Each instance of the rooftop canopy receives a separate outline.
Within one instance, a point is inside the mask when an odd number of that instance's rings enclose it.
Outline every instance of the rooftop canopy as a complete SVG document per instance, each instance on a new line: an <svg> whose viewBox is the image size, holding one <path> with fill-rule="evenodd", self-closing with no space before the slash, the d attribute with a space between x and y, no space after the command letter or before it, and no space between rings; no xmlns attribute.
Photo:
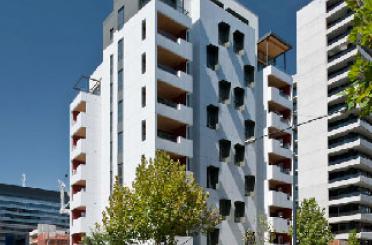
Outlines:
<svg viewBox="0 0 372 245"><path fill-rule="evenodd" d="M268 65L270 61L283 54L284 54L292 48L293 47L275 34L271 32L265 34L258 42L257 46L258 50L258 62L264 65Z"/></svg>

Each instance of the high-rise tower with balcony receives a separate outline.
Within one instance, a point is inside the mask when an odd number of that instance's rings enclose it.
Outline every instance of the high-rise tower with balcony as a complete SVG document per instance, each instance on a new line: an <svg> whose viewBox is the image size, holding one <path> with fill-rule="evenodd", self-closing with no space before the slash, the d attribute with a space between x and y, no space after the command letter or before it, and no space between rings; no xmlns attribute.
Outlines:
<svg viewBox="0 0 372 245"><path fill-rule="evenodd" d="M298 124L309 122L298 127L298 182L300 199L312 197L316 198L321 207L325 208L336 239L346 240L349 232L355 229L364 244L372 244L372 216L371 212L372 202L371 198L372 182L372 121L370 117L360 119L354 111L346 111L345 98L342 92L349 85L348 73L357 53L356 46L347 42L348 34L352 28L354 16L344 0L315 0L297 13L297 44L298 48L296 81L297 85L297 98ZM319 118L319 119L308 122L309 120Z"/></svg>
<svg viewBox="0 0 372 245"><path fill-rule="evenodd" d="M290 46L271 33L258 41L258 18L244 6L233 0L115 0L113 10L103 24L103 60L94 73L86 79L87 85L85 91L80 91L70 106L71 116L71 229L72 243L80 243L82 237L101 220L101 212L107 204L115 177L124 185L131 185L142 156L154 157L156 150L163 150L193 173L199 184L210 193L209 205L219 208L224 221L210 234L194 236L194 244L243 244L243 234L248 229L256 231L259 216L266 216L275 229L275 243L282 244L289 242L288 229L291 218L291 132L286 130L291 119L291 77L274 67L276 58L288 50ZM260 140L265 133L270 133L270 137ZM258 52L262 59L257 59Z"/></svg>

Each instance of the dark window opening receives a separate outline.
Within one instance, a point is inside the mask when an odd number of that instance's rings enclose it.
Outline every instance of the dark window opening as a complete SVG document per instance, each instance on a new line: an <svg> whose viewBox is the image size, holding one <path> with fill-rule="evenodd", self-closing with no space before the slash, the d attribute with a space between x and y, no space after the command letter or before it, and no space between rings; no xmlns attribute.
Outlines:
<svg viewBox="0 0 372 245"><path fill-rule="evenodd" d="M114 32L114 28L111 28L109 31L109 36L111 42L113 40Z"/></svg>
<svg viewBox="0 0 372 245"><path fill-rule="evenodd" d="M118 24L117 22L118 26L118 30L122 29L124 25L124 6L122 7L118 10L117 20Z"/></svg>
<svg viewBox="0 0 372 245"><path fill-rule="evenodd" d="M228 216L230 215L231 205L231 200L223 199L222 198L219 202L219 207L220 215L224 217Z"/></svg>
<svg viewBox="0 0 372 245"><path fill-rule="evenodd" d="M231 142L228 140L223 139L219 141L219 153L220 161L225 162L229 158L230 154L231 146Z"/></svg>
<svg viewBox="0 0 372 245"><path fill-rule="evenodd" d="M150 0L139 0L139 9L140 9L145 6L149 1L150 3Z"/></svg>
<svg viewBox="0 0 372 245"><path fill-rule="evenodd" d="M244 89L237 87L235 88L234 89L234 104L236 109L241 109L239 108L243 107L244 103L244 97L245 93Z"/></svg>
<svg viewBox="0 0 372 245"><path fill-rule="evenodd" d="M120 69L118 72L118 97L120 98L122 97L123 87L123 81L124 83L123 78L124 80L123 75L123 69Z"/></svg>
<svg viewBox="0 0 372 245"><path fill-rule="evenodd" d="M123 185L123 165L124 164L120 163L118 165L118 181L120 185Z"/></svg>
<svg viewBox="0 0 372 245"><path fill-rule="evenodd" d="M233 34L234 50L237 53L242 53L240 52L244 50L244 34L239 31L235 31Z"/></svg>
<svg viewBox="0 0 372 245"><path fill-rule="evenodd" d="M144 119L142 122L142 141L145 141L146 139L146 122Z"/></svg>
<svg viewBox="0 0 372 245"><path fill-rule="evenodd" d="M240 201L236 201L234 204L235 208L234 214L235 220L235 222L241 222L241 217L242 219L245 215L245 203Z"/></svg>
<svg viewBox="0 0 372 245"><path fill-rule="evenodd" d="M143 20L142 23L142 40L145 40L146 38L146 20Z"/></svg>
<svg viewBox="0 0 372 245"><path fill-rule="evenodd" d="M219 82L219 100L221 103L225 103L230 97L231 83L223 80Z"/></svg>
<svg viewBox="0 0 372 245"><path fill-rule="evenodd" d="M142 74L146 73L146 53L144 53L142 54L141 63L141 70Z"/></svg>
<svg viewBox="0 0 372 245"><path fill-rule="evenodd" d="M208 107L207 105L207 127L211 128L212 129L216 129L218 124L218 120L219 108L213 105L209 105Z"/></svg>
<svg viewBox="0 0 372 245"><path fill-rule="evenodd" d="M218 7L223 8L224 8L224 4L217 0L211 0L211 2L212 2L218 6Z"/></svg>
<svg viewBox="0 0 372 245"><path fill-rule="evenodd" d="M249 65L245 65L244 68L244 79L247 86L252 86L254 83L255 68L253 66Z"/></svg>
<svg viewBox="0 0 372 245"><path fill-rule="evenodd" d="M118 60L119 62L123 60L124 50L124 46L123 39L122 39L118 41Z"/></svg>
<svg viewBox="0 0 372 245"><path fill-rule="evenodd" d="M219 229L215 229L212 231L208 232L207 237L207 245L218 245L219 237Z"/></svg>
<svg viewBox="0 0 372 245"><path fill-rule="evenodd" d="M254 192L255 186L255 176L245 176L245 195L248 196L253 192Z"/></svg>
<svg viewBox="0 0 372 245"><path fill-rule="evenodd" d="M234 147L235 151L235 164L240 165L242 165L244 163L245 157L245 146L240 144L236 144Z"/></svg>
<svg viewBox="0 0 372 245"><path fill-rule="evenodd" d="M255 133L255 122L251 120L245 120L245 137L246 139L250 139L250 138L254 137Z"/></svg>
<svg viewBox="0 0 372 245"><path fill-rule="evenodd" d="M207 188L216 189L219 179L219 168L213 166L209 166L207 169Z"/></svg>
<svg viewBox="0 0 372 245"><path fill-rule="evenodd" d="M210 45L207 46L207 67L213 70L217 70L218 69L219 57L219 51L218 47L215 46L210 44Z"/></svg>
<svg viewBox="0 0 372 245"><path fill-rule="evenodd" d="M219 44L222 45L227 45L229 43L230 29L230 25L224 22L220 22L218 26L218 30Z"/></svg>
<svg viewBox="0 0 372 245"><path fill-rule="evenodd" d="M141 92L142 101L141 99L142 102L142 107L145 107L146 105L146 87L142 87Z"/></svg>

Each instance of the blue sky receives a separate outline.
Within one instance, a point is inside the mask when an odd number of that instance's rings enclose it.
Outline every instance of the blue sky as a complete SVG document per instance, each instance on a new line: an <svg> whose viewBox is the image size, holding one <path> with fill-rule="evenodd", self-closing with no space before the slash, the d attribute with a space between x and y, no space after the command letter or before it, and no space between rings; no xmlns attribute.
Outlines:
<svg viewBox="0 0 372 245"><path fill-rule="evenodd" d="M0 133L0 183L20 184L22 172L26 174L28 186L50 189L57 189L57 179L66 180L64 176L68 173L69 165L69 121L68 106L75 94L73 87L80 75L85 74L89 75L100 62L101 58L102 36L102 22L111 9L112 5L112 0L53 0L13 0L1 2L0 10ZM311 0L242 0L241 2L258 15L260 19L260 36L270 30L277 33L295 47L295 12ZM295 73L295 51L293 50L287 55L291 73Z"/></svg>

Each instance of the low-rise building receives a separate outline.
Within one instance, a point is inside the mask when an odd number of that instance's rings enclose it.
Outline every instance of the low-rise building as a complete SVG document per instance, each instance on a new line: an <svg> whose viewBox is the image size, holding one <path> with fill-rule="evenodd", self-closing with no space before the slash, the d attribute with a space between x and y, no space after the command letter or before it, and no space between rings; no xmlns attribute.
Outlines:
<svg viewBox="0 0 372 245"><path fill-rule="evenodd" d="M29 233L29 244L32 245L68 245L69 243L69 232L66 230L57 230L57 227L54 225L50 225L40 224L37 229L36 229Z"/></svg>

